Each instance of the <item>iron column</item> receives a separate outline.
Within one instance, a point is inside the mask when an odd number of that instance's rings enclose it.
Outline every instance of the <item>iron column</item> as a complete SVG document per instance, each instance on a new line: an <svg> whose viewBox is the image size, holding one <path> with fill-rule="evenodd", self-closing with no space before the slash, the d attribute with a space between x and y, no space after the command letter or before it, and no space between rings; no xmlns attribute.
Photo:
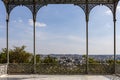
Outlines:
<svg viewBox="0 0 120 80"><path fill-rule="evenodd" d="M36 20L36 4L34 0L33 11L33 48L34 58L33 62L34 60L34 73L36 73L36 24L35 26Z"/></svg>
<svg viewBox="0 0 120 80"><path fill-rule="evenodd" d="M7 64L9 64L9 13L7 13L6 20L6 43L7 55Z"/></svg>
<svg viewBox="0 0 120 80"><path fill-rule="evenodd" d="M114 11L113 16L114 28L114 75L116 72L116 7L114 2Z"/></svg>
<svg viewBox="0 0 120 80"><path fill-rule="evenodd" d="M85 12L86 18L86 74L88 74L89 65L88 60L88 23L89 19L88 6L88 0L86 0L86 14Z"/></svg>

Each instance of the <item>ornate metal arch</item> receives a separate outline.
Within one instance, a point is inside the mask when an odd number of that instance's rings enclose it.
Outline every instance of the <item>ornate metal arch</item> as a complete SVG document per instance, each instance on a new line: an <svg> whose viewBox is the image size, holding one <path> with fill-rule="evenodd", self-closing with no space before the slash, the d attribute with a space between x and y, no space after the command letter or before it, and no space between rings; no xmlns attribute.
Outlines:
<svg viewBox="0 0 120 80"><path fill-rule="evenodd" d="M113 4L103 4L106 6L110 9L113 15L116 14L116 13L118 2L114 2Z"/></svg>
<svg viewBox="0 0 120 80"><path fill-rule="evenodd" d="M99 4L87 4L89 5L83 4L77 4L77 6L81 7L85 14L88 15L89 15L89 14L92 9L98 5Z"/></svg>
<svg viewBox="0 0 120 80"><path fill-rule="evenodd" d="M14 8L18 7L18 6L24 6L27 7L31 11L32 14L35 14L36 13L36 15L40 8L43 7L44 5L35 5L35 8L34 8L34 5L7 5L7 6L5 6L6 7L6 10L9 15L12 12L12 10L14 10ZM36 11L34 12L34 11ZM35 9L35 10L34 10Z"/></svg>
<svg viewBox="0 0 120 80"><path fill-rule="evenodd" d="M29 9L32 13L36 13L37 15L37 13L41 7L45 6L44 5L40 5L36 4L37 5L23 5L26 6L28 9L29 7ZM34 11L34 9L35 9L35 10Z"/></svg>

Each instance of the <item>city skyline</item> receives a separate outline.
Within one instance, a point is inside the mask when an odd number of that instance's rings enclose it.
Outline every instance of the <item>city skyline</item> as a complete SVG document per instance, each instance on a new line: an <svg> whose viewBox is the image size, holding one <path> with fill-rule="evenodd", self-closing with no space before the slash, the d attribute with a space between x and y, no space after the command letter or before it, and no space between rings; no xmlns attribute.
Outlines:
<svg viewBox="0 0 120 80"><path fill-rule="evenodd" d="M64 54L72 54L74 53L83 54L87 53L85 51L86 47L85 46L86 42L85 27L85 16L83 11L80 7L69 4L67 5L60 4L58 5L50 5L42 7L39 11L37 16L36 29L36 53L45 54L59 53ZM91 11L89 21L89 54L94 54L92 53L101 54L105 54L103 53L109 54L113 54L113 20L111 10L104 6L97 6ZM31 12L25 7L21 6L16 8L12 11L10 18L9 35L9 47L11 48L14 46L20 46L24 45L27 46L26 50L30 52L33 52L33 27L32 16ZM6 24L5 20L6 16L4 4L0 0L0 11L1 9L0 16L0 50L6 47ZM120 27L120 4L119 2L117 9L117 54L120 53Z"/></svg>

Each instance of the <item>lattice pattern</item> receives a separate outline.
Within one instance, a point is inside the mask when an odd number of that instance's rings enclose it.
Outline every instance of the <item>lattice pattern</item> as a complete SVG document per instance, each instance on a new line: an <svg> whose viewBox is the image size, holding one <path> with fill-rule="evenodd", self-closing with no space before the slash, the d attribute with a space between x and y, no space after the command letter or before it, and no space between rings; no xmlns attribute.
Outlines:
<svg viewBox="0 0 120 80"><path fill-rule="evenodd" d="M81 4L86 3L86 0L36 0L34 1L38 4L42 4L40 3L45 4L73 4L77 3ZM10 1L6 0L2 0L7 3L8 2L11 4L15 4L13 3L20 4L33 4L34 0L8 0ZM113 3L115 1L115 2L119 0L87 0L89 1L87 2L91 4L92 2L92 4L95 3L95 4L98 3Z"/></svg>
<svg viewBox="0 0 120 80"><path fill-rule="evenodd" d="M10 13L15 7L19 5L23 5L29 8L30 10L33 14L35 16L41 7L48 4L75 4L81 7L85 13L85 14L89 16L90 11L97 5L102 4L108 7L109 7L113 14L114 14L116 10L115 11L118 1L120 0L3 0L4 3L6 7L7 12L10 14Z"/></svg>

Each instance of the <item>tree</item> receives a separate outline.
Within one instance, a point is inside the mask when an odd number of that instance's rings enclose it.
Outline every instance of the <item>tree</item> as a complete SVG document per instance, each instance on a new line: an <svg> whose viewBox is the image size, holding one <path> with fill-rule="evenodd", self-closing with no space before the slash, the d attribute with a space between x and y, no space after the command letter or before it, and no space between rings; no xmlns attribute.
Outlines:
<svg viewBox="0 0 120 80"><path fill-rule="evenodd" d="M89 57L88 60L89 64L95 64L100 62L98 61L93 58ZM82 57L83 60L86 60L86 57L88 56L84 55Z"/></svg>
<svg viewBox="0 0 120 80"><path fill-rule="evenodd" d="M5 48L1 50L3 51L0 52L0 63L7 63L7 56L6 52L7 54L7 49Z"/></svg>
<svg viewBox="0 0 120 80"><path fill-rule="evenodd" d="M10 63L29 63L31 61L32 55L32 54L26 51L25 50L26 47L24 46L20 46L22 47L14 47L14 49L10 49L9 51L10 59ZM7 59L7 49L5 48L1 50L3 51L0 53L0 63L6 63Z"/></svg>
<svg viewBox="0 0 120 80"><path fill-rule="evenodd" d="M40 55L38 53L36 56L36 63L41 63L42 62L41 59ZM32 56L32 58L30 62L30 63L34 63L34 56Z"/></svg>
<svg viewBox="0 0 120 80"><path fill-rule="evenodd" d="M23 46L19 47L14 47L13 51L11 48L10 53L10 63L26 63L30 62L32 55L28 52L25 51L26 46Z"/></svg>
<svg viewBox="0 0 120 80"><path fill-rule="evenodd" d="M45 63L49 63L47 64L52 63L54 64L58 62L57 61L56 58L52 57L50 57L49 55L46 57L45 58L42 62Z"/></svg>

